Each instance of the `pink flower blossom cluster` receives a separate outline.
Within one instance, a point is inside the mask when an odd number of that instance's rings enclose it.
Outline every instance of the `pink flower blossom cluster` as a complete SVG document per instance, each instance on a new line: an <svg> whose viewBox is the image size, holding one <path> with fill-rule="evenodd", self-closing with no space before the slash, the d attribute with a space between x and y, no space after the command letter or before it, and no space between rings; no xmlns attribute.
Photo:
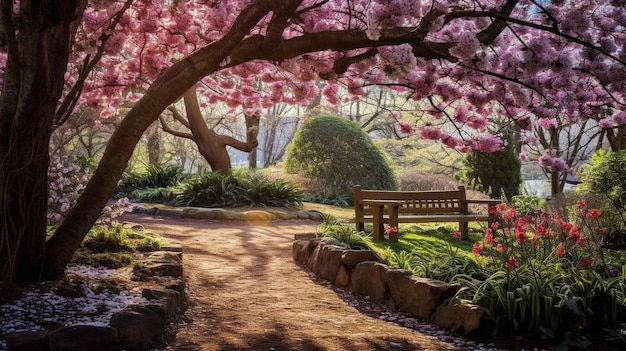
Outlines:
<svg viewBox="0 0 626 351"><path fill-rule="evenodd" d="M462 140L455 138L450 134L442 130L438 127L432 126L427 126L420 129L421 138L428 140L438 140L447 147L452 148L456 148L462 152L468 152L472 150L483 152L494 152L500 150L506 146L506 141L501 139L498 135L474 135L465 140Z"/></svg>
<svg viewBox="0 0 626 351"><path fill-rule="evenodd" d="M552 172L567 172L570 170L565 160L559 157L555 157L555 151L551 150L539 157L539 165L547 169Z"/></svg>
<svg viewBox="0 0 626 351"><path fill-rule="evenodd" d="M475 2L450 0L441 2L400 0L306 1L299 5L280 29L270 47L278 54L287 41L323 34L335 40L340 32L359 39L359 44L342 46L334 42L311 53L300 47L301 54L285 58L236 62L237 57L228 55L221 63L221 70L204 78L206 104L224 103L231 111L256 113L276 104L307 105L322 92L326 104L335 106L362 96L366 85L395 86L414 101L435 96L438 104L457 107L450 121L483 133L493 115L516 118L523 130L531 130L533 121L543 128L552 128L563 122L574 122L597 116L598 105L605 110L599 126L608 129L626 123L626 112L619 108L626 100L626 8L618 1L565 0L554 3L518 2L508 16L513 19L505 30L489 40L481 39L492 20L492 14L502 10L503 1L489 0ZM75 86L83 86L78 102L98 112L97 117L112 118L118 115L120 106L137 101L157 76L187 55L222 39L245 8L267 4L245 0L217 1L198 0L163 1L90 1L77 31L66 79L66 95ZM427 131L428 139L439 140L446 146L465 151L471 149L485 151L501 149L503 145L497 138L456 136L443 132L436 136ZM247 32L241 34L240 42L251 43L250 39L268 35L274 11L254 21ZM92 62L93 66L83 85L78 78ZM561 169L561 163L544 158L544 164ZM349 97L340 97L340 87L346 87ZM341 59L351 63L344 66L335 66ZM472 17L461 15L465 10L474 13ZM572 42L569 37L589 43ZM1 54L0 61L6 60L6 54ZM315 83L325 79L330 80L323 84ZM101 56L97 63L89 60Z"/></svg>
<svg viewBox="0 0 626 351"><path fill-rule="evenodd" d="M54 159L48 171L49 187L48 210L47 218L49 226L62 223L70 209L74 206L78 198L84 189L91 175L88 169L82 169L76 164L70 163L68 159L62 160L53 157ZM132 212L132 207L127 198L121 198L115 202L105 206L95 224L106 225L110 226L117 223L117 218L125 212Z"/></svg>

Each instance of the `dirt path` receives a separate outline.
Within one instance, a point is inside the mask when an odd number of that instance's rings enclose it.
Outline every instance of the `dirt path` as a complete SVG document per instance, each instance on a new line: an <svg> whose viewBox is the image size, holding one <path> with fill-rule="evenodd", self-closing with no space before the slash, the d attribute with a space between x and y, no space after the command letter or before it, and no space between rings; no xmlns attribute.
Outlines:
<svg viewBox="0 0 626 351"><path fill-rule="evenodd" d="M150 230L181 242L184 249L184 267L190 302L186 315L191 321L183 325L170 349L180 351L203 350L404 350L458 350L455 346L437 339L361 313L331 288L319 281L294 262L291 257L291 246L294 234L314 232L319 222L304 220L277 221L268 226L252 226L243 222L198 220L130 214L125 216L125 220L141 224Z"/></svg>

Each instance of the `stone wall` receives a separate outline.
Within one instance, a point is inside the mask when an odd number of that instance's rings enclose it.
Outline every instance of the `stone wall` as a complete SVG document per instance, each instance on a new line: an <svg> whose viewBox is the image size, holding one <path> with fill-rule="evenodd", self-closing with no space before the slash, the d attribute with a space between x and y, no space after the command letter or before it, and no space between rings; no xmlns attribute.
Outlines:
<svg viewBox="0 0 626 351"><path fill-rule="evenodd" d="M368 296L373 302L386 305L392 309L410 313L416 317L430 320L438 326L467 334L474 333L482 333L491 331L491 324L487 317L487 310L464 301L456 301L450 302L459 287L438 280L416 277L410 271L393 268L385 264L372 250L346 250L338 240L327 238L309 238L311 239L294 240L292 248L292 256L295 261L315 274L339 287L363 296Z"/></svg>

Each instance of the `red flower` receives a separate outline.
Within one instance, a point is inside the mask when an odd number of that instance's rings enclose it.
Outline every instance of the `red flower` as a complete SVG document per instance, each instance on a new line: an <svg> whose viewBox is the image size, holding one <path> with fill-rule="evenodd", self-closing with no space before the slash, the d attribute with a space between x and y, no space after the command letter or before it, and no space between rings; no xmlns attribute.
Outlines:
<svg viewBox="0 0 626 351"><path fill-rule="evenodd" d="M489 245L493 247L496 246L498 240L495 238L494 237L491 231L490 232L488 228L488 231L486 235L485 234L485 239Z"/></svg>
<svg viewBox="0 0 626 351"><path fill-rule="evenodd" d="M586 204L585 200L582 200L578 201L578 206L579 208L583 208L587 205Z"/></svg>
<svg viewBox="0 0 626 351"><path fill-rule="evenodd" d="M473 252L476 256L480 256L481 253L483 249L483 245L481 243L477 242L473 245L472 254Z"/></svg>
<svg viewBox="0 0 626 351"><path fill-rule="evenodd" d="M510 270L514 270L516 267L516 260L514 256L512 256L508 259L507 264L507 268Z"/></svg>
<svg viewBox="0 0 626 351"><path fill-rule="evenodd" d="M590 219L599 217L601 214L599 210L597 209L591 209L587 212L586 217L588 219Z"/></svg>
<svg viewBox="0 0 626 351"><path fill-rule="evenodd" d="M580 263L583 267L590 267L593 263L593 257L589 256L586 256L581 258Z"/></svg>
<svg viewBox="0 0 626 351"><path fill-rule="evenodd" d="M519 244L523 244L526 241L527 237L525 232L520 231L516 233L516 237Z"/></svg>
<svg viewBox="0 0 626 351"><path fill-rule="evenodd" d="M566 251L566 246L565 242L561 242L559 248L556 249L555 254L557 256L561 256L565 255Z"/></svg>
<svg viewBox="0 0 626 351"><path fill-rule="evenodd" d="M514 218L517 214L515 208L511 207L503 214L503 219L506 220L510 220Z"/></svg>
<svg viewBox="0 0 626 351"><path fill-rule="evenodd" d="M576 241L576 245L581 248L586 248L588 244L587 238L583 237L578 237Z"/></svg>
<svg viewBox="0 0 626 351"><path fill-rule="evenodd" d="M578 227L576 226L572 226L570 230L569 229L568 238L571 239L578 240L579 236L580 238L580 233Z"/></svg>
<svg viewBox="0 0 626 351"><path fill-rule="evenodd" d="M386 229L386 233L388 234L392 233L396 233L398 232L398 228L396 227L387 226Z"/></svg>
<svg viewBox="0 0 626 351"><path fill-rule="evenodd" d="M505 250L502 244L497 244L496 249L498 252L503 253L505 252Z"/></svg>
<svg viewBox="0 0 626 351"><path fill-rule="evenodd" d="M461 237L461 232L457 230L458 231L454 231L452 234L455 239L457 239Z"/></svg>
<svg viewBox="0 0 626 351"><path fill-rule="evenodd" d="M545 236L546 232L545 228L544 223L540 223L537 227L535 232L537 236L541 236L539 237Z"/></svg>

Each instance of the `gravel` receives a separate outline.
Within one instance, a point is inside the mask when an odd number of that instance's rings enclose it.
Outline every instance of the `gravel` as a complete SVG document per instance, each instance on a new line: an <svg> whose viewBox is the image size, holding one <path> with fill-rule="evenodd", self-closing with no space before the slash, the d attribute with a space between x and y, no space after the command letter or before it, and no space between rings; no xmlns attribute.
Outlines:
<svg viewBox="0 0 626 351"><path fill-rule="evenodd" d="M36 284L26 291L17 299L8 304L0 305L0 351L6 350L6 337L7 333L52 329L62 326L81 325L108 326L111 315L131 304L145 303L147 300L141 296L141 289L136 288L124 290L123 285L127 275L124 271L86 266L69 266L66 272L66 276L74 278L61 285L57 282L47 282ZM103 289L99 286L103 279L112 279L121 285L121 291L117 292Z"/></svg>

